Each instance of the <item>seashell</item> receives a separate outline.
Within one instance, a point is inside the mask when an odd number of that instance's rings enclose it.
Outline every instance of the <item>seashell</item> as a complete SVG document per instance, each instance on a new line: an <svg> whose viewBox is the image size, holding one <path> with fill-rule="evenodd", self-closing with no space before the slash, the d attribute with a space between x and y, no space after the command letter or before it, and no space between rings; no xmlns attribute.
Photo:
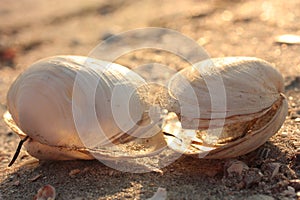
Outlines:
<svg viewBox="0 0 300 200"><path fill-rule="evenodd" d="M112 63L79 56L57 56L38 61L17 78L7 94L8 110L4 116L4 120L12 130L20 136L21 140L18 150L24 144L30 154L40 159L66 160L71 159L94 159L95 157L107 160L134 158L156 155L167 147L184 154L197 155L201 158L221 159L245 154L255 149L261 145L279 130L285 119L288 110L287 101L283 93L283 79L280 73L268 63L260 59L247 57L236 57L218 58L202 61L175 74L169 81L168 89L157 84L149 84L136 73L122 66ZM149 120L149 113L151 109L161 116L157 121Z"/></svg>
<svg viewBox="0 0 300 200"><path fill-rule="evenodd" d="M288 108L287 100L283 94L284 89L283 78L279 72L267 62L260 59L249 57L226 57L202 61L188 68L183 69L172 77L169 83L168 94L164 101L173 103L167 104L166 108L171 112L165 120L163 127L163 131L167 133L165 137L169 147L176 151L183 153L208 158L223 158L234 157L245 154L257 148L277 132L285 120L287 114Z"/></svg>
<svg viewBox="0 0 300 200"><path fill-rule="evenodd" d="M44 59L35 63L18 77L10 88L7 97L8 112L4 114L4 119L14 132L18 134L23 141L28 152L33 156L40 159L66 160L71 159L92 159L96 156L105 159L136 157L148 155L166 145L161 133L151 138L137 138L134 134L141 131L137 125L143 121L146 108L139 95L136 91L145 84L144 79L129 69L120 65L81 56L57 56ZM156 127L153 131L161 131ZM143 152L139 147L143 146Z"/></svg>

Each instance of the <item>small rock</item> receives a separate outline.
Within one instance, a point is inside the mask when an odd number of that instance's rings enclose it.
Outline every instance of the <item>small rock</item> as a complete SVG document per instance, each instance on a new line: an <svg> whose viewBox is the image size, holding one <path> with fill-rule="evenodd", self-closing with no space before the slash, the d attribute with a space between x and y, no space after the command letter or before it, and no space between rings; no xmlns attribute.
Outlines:
<svg viewBox="0 0 300 200"><path fill-rule="evenodd" d="M39 189L37 193L33 199L36 200L55 200L56 194L56 192L54 187L50 185L47 185L43 186L43 187Z"/></svg>
<svg viewBox="0 0 300 200"><path fill-rule="evenodd" d="M147 200L165 200L167 197L167 192L165 188L163 188L159 187L154 195L150 198Z"/></svg>
<svg viewBox="0 0 300 200"><path fill-rule="evenodd" d="M287 132L283 132L281 133L282 137L287 137L288 135L288 133Z"/></svg>
<svg viewBox="0 0 300 200"><path fill-rule="evenodd" d="M81 172L81 170L79 169L74 169L69 172L69 176L73 177Z"/></svg>
<svg viewBox="0 0 300 200"><path fill-rule="evenodd" d="M295 189L293 187L289 186L287 186L287 188L290 192L294 192L295 194Z"/></svg>
<svg viewBox="0 0 300 200"><path fill-rule="evenodd" d="M113 176L114 172L115 171L111 170L109 172L109 176Z"/></svg>
<svg viewBox="0 0 300 200"><path fill-rule="evenodd" d="M246 187L249 187L253 181L249 180L251 179L247 177L248 171L251 170L244 162L236 160L232 160L225 163L224 169L225 167L225 174L222 180L223 183L228 187L234 188L238 190L242 189Z"/></svg>
<svg viewBox="0 0 300 200"><path fill-rule="evenodd" d="M20 181L18 180L16 181L11 185L15 186L19 186L20 185Z"/></svg>
<svg viewBox="0 0 300 200"><path fill-rule="evenodd" d="M272 178L276 176L279 172L281 164L281 163L276 162L273 162L269 163L263 164L262 169L264 173L265 174L266 174L270 177Z"/></svg>
<svg viewBox="0 0 300 200"><path fill-rule="evenodd" d="M248 197L246 200L274 200L274 198L270 196L266 195L258 194L257 195L253 195Z"/></svg>
<svg viewBox="0 0 300 200"><path fill-rule="evenodd" d="M235 185L235 187L237 190L241 190L241 189L245 188L246 184L245 186L245 182L241 181Z"/></svg>
<svg viewBox="0 0 300 200"><path fill-rule="evenodd" d="M298 122L300 122L300 118L298 117L293 121Z"/></svg>
<svg viewBox="0 0 300 200"><path fill-rule="evenodd" d="M275 38L275 40L277 43L288 44L300 44L300 36L298 35L289 34L286 34L278 36Z"/></svg>
<svg viewBox="0 0 300 200"><path fill-rule="evenodd" d="M17 50L17 49L13 47L7 46L5 45L4 47L1 43L0 46L0 63L4 63L4 64L9 66L13 66L15 58L16 58Z"/></svg>
<svg viewBox="0 0 300 200"><path fill-rule="evenodd" d="M34 177L30 179L28 179L29 181L34 182L35 181L43 175L39 174Z"/></svg>
<svg viewBox="0 0 300 200"><path fill-rule="evenodd" d="M14 179L15 175L11 175L7 178L11 181Z"/></svg>
<svg viewBox="0 0 300 200"><path fill-rule="evenodd" d="M294 180L290 180L289 182L289 186L293 187L296 191L300 191L300 179L296 179Z"/></svg>
<svg viewBox="0 0 300 200"><path fill-rule="evenodd" d="M90 171L90 167L85 167L83 170L83 172L87 172Z"/></svg>
<svg viewBox="0 0 300 200"><path fill-rule="evenodd" d="M287 190L286 190L281 193L285 196L288 196L295 197L296 195L295 189L293 187L289 186L287 186Z"/></svg>
<svg viewBox="0 0 300 200"><path fill-rule="evenodd" d="M236 175L241 176L243 171L245 171L249 169L249 168L244 162L236 160L232 160L234 161L229 161L229 162L225 164L225 169L227 166L226 173L227 171L227 176L233 176L233 174L238 174Z"/></svg>
<svg viewBox="0 0 300 200"><path fill-rule="evenodd" d="M254 185L259 183L261 180L263 176L263 175L259 169L257 168L252 168L248 170L244 176L243 181L245 183L245 187L248 188Z"/></svg>

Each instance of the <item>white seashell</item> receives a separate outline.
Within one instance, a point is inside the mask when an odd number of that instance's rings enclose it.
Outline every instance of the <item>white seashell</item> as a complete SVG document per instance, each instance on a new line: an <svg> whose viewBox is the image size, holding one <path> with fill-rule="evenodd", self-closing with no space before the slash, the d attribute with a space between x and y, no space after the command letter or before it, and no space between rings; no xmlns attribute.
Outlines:
<svg viewBox="0 0 300 200"><path fill-rule="evenodd" d="M29 136L29 140L25 142L25 146L30 154L40 159L56 159L60 160L71 159L94 159L91 153L106 159L122 157L131 157L142 156L153 153L158 146L165 144L162 135L144 139L136 139L132 136L138 129L137 125L142 119L145 111L145 107L136 89L144 85L145 81L137 74L123 66L107 62L79 56L57 56L38 61L17 78L10 88L7 97L8 112L4 116L5 120L12 129L22 138ZM144 145L143 151L129 151L127 147ZM89 103L96 103L92 107ZM156 145L153 141L160 141ZM90 98L91 93L95 98ZM99 134L99 126L102 130Z"/></svg>
<svg viewBox="0 0 300 200"><path fill-rule="evenodd" d="M234 157L248 153L261 145L279 130L285 119L288 110L287 101L283 93L283 79L280 73L267 62L256 58L240 57L217 58L200 62L193 66L182 70L173 76L169 82L168 89L154 84L147 84L139 75L128 69L119 65L80 56L59 56L42 60L34 64L19 77L10 88L7 98L8 104L8 111L4 116L6 123L24 140L30 138L25 143L28 153L40 159L94 159L95 156L102 159L133 158L156 155L167 146L174 150L185 154L208 158L223 158ZM150 126L143 126L149 124L149 109L167 110L161 129L156 122Z"/></svg>
<svg viewBox="0 0 300 200"><path fill-rule="evenodd" d="M225 58L216 58L198 63L191 67L182 70L171 78L169 84L170 102L177 102L173 105L169 105L169 111L175 112L180 119L178 120L175 115L169 116L169 121L172 125L165 123L163 130L169 133L166 137L169 147L177 151L188 154L208 154L206 158L220 158L235 157L249 152L255 149L261 145L270 137L277 132L283 123L288 110L287 101L282 93L284 89L283 79L280 73L268 63L260 59L248 57L227 57ZM180 120L181 126L177 125Z"/></svg>

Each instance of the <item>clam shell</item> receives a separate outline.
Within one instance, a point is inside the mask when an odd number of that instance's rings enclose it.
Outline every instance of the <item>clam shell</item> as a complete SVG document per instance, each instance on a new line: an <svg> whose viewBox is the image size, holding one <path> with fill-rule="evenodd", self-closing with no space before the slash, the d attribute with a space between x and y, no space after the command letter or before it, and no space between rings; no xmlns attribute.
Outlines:
<svg viewBox="0 0 300 200"><path fill-rule="evenodd" d="M8 126L23 139L28 136L30 138L24 144L30 154L40 159L66 160L71 159L101 159L108 160L134 158L156 155L168 147L178 152L203 158L221 159L245 154L255 149L261 145L279 130L285 119L288 109L287 101L283 93L283 79L280 73L268 63L260 59L247 57L237 57L219 58L203 61L181 71L174 75L169 82L168 89L159 87L155 88L148 84L137 74L122 66L115 64L80 56L58 56L45 59L36 63L18 77L9 90L7 98L8 104L8 111L4 114L4 119ZM168 111L160 128L158 123L151 124L148 114L149 108L155 106ZM158 90L154 97L147 94L152 90Z"/></svg>
<svg viewBox="0 0 300 200"><path fill-rule="evenodd" d="M151 138L136 138L134 134L140 129L136 124L143 120L145 109L140 97L135 89L145 84L144 80L137 74L123 66L107 62L79 56L57 56L38 61L17 78L10 88L7 97L8 112L4 116L5 122L22 138L29 135L29 140L25 142L25 146L30 154L40 159L54 159L58 160L73 159L92 159L96 156L103 159L137 157L149 155L161 148L165 143L161 133ZM154 125L149 131L161 132ZM92 85L92 80L96 81L96 85ZM90 93L95 97L90 99ZM94 102L94 106L88 104Z"/></svg>
<svg viewBox="0 0 300 200"><path fill-rule="evenodd" d="M233 157L247 153L262 145L267 139L277 132L283 123L287 114L288 107L286 99L282 93L284 89L283 79L280 73L268 63L260 59L248 57L226 57L224 58L217 58L200 62L189 68L184 69L172 77L169 83L169 90L170 96L177 100L178 107L171 111L175 112L179 117L179 121L172 119L174 125L164 125L163 130L169 134L165 135L169 147L177 151L188 154L199 154L208 158L222 158Z"/></svg>

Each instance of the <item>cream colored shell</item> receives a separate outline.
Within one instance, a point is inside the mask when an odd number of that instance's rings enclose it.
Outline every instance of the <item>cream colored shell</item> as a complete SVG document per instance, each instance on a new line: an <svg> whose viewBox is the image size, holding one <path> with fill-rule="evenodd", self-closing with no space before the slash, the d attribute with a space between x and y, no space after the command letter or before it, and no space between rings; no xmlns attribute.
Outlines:
<svg viewBox="0 0 300 200"><path fill-rule="evenodd" d="M123 157L142 156L156 150L155 147L162 144L153 144L152 140L140 139L127 144L119 144L127 140L131 141L135 138L126 133L115 120L113 109L117 110L115 114L122 115L122 107L129 106L130 108L129 115L135 124L141 121L144 113L144 106L136 92L136 88L144 85L145 81L137 74L125 67L115 64L80 56L58 56L41 60L34 64L16 79L9 91L7 97L8 112L5 116L5 120L13 129L17 133L22 137L29 136L29 141L25 143L28 152L35 157L42 159L93 159L92 152L99 157ZM80 116L88 106L85 97L90 92L95 92L95 114L97 121L92 121L94 116ZM125 150L127 145L143 145L147 147L143 152L136 151L130 152ZM117 90L114 94L116 98L121 98L118 106L112 103L112 99L113 90L116 86L121 87L121 90ZM76 92L74 92L75 79L81 76L81 84L77 84ZM89 84L92 79L99 81L95 88ZM125 102L125 96L132 91L131 97L129 102ZM132 134L138 128L134 126L127 130ZM100 125L105 135L97 134ZM77 108L77 120L74 113ZM78 101L73 101L75 97ZM121 123L127 123L125 120Z"/></svg>
<svg viewBox="0 0 300 200"><path fill-rule="evenodd" d="M25 146L30 154L40 159L92 159L96 156L104 159L131 158L146 156L157 154L167 146L175 151L185 154L208 158L216 158L220 159L242 155L255 149L261 145L279 130L285 119L288 110L287 101L283 93L283 79L280 73L268 63L260 59L248 57L235 57L217 58L203 61L180 71L171 78L167 89L147 84L139 75L128 69L119 65L79 56L58 56L39 61L23 73L12 85L7 96L8 111L4 116L6 123L22 138L29 136L29 141L25 142ZM130 115L136 125L125 131L116 123L111 102L113 89L120 84L129 89L121 90L117 94L117 98L127 97L129 92L133 91L129 109ZM78 115L79 121L74 120L74 105L78 112L85 109L84 98L86 94L95 88L89 86L89 78L98 78L99 82L95 95L97 121L105 131L105 137L95 135L97 128L89 123L91 118L82 118ZM149 131L157 133L150 137L142 137L149 134L148 129L139 128L139 124L148 123L147 111L153 102L169 112L164 118L161 127L155 126ZM72 101L74 96L74 82L79 72L83 75L83 79L87 84L82 84L76 94L79 101ZM148 95L147 90L157 90L155 97ZM76 122L87 129L80 129L80 135L76 127ZM100 70L82 70L86 67ZM136 133L141 138L131 136Z"/></svg>
<svg viewBox="0 0 300 200"><path fill-rule="evenodd" d="M262 145L266 140L277 132L283 123L287 114L288 108L287 100L283 94L283 79L280 73L268 63L260 59L249 57L227 57L225 58L216 58L198 63L191 67L184 69L172 77L169 84L169 92L173 102L177 102L174 111L180 119L181 126L172 129L168 126L166 132L177 132L176 136L166 136L169 146L177 151L191 154L208 153L207 150L211 150L206 158L220 158L233 157L247 153ZM175 124L177 118L173 116L169 120ZM217 102L212 107L212 101Z"/></svg>

